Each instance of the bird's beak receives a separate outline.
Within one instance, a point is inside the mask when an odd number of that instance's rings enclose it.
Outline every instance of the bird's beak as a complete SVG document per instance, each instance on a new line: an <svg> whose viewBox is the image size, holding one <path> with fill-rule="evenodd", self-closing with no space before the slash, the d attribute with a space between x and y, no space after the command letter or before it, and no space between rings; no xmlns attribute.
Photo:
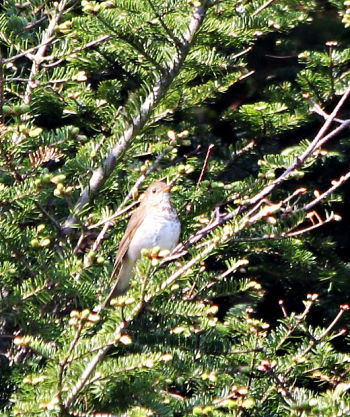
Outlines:
<svg viewBox="0 0 350 417"><path fill-rule="evenodd" d="M169 185L165 188L164 188L162 192L165 193L169 192L172 188L173 186L174 185Z"/></svg>

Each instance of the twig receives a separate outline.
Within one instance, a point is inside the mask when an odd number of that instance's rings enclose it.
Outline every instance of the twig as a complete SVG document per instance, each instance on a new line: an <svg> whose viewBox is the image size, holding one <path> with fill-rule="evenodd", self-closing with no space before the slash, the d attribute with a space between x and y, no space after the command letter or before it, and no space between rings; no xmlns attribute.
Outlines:
<svg viewBox="0 0 350 417"><path fill-rule="evenodd" d="M11 57L7 58L2 61L3 64L16 61L18 59L28 55L37 50L43 46L51 44L54 39L53 37L52 37L43 42L39 45L38 45Z"/></svg>
<svg viewBox="0 0 350 417"><path fill-rule="evenodd" d="M30 24L29 24L23 28L23 29L20 33L25 31L26 30L30 30L39 25L46 20L47 20L48 17L47 14L44 14L41 18L34 22Z"/></svg>
<svg viewBox="0 0 350 417"><path fill-rule="evenodd" d="M197 187L199 186L203 179L207 169L211 155L213 149L215 145L214 144L210 144L208 148L207 152L203 165L199 178L197 182Z"/></svg>
<svg viewBox="0 0 350 417"><path fill-rule="evenodd" d="M58 381L57 385L58 387L58 391L57 395L59 402L61 410L67 412L67 411L64 405L62 397L63 385L63 379L65 371L71 355L80 338L82 330L83 330L84 323L82 320L79 324L73 340L64 359L60 361L59 366Z"/></svg>
<svg viewBox="0 0 350 417"><path fill-rule="evenodd" d="M253 12L252 16L256 16L257 15L271 4L272 4L274 0L269 0L261 6L256 10Z"/></svg>
<svg viewBox="0 0 350 417"><path fill-rule="evenodd" d="M135 201L123 209L120 209L120 206L118 209L114 214L104 219L97 223L88 226L88 230L95 229L105 224L105 223L109 223L113 224L113 220L114 220L127 212L139 203L138 201Z"/></svg>
<svg viewBox="0 0 350 417"><path fill-rule="evenodd" d="M242 51L234 55L230 55L229 57L231 60L236 59L244 55L253 50L253 47L249 46L251 47L249 47ZM250 73L251 73L255 71L251 71Z"/></svg>
<svg viewBox="0 0 350 417"><path fill-rule="evenodd" d="M281 308L284 318L287 318L288 316L287 311L284 304L284 300L280 299L282 300L279 300L279 304Z"/></svg>
<svg viewBox="0 0 350 417"><path fill-rule="evenodd" d="M51 222L55 227L58 230L62 229L61 228L60 224L57 222L55 218L51 216L49 212L37 201L34 201L34 203L37 207Z"/></svg>
<svg viewBox="0 0 350 417"><path fill-rule="evenodd" d="M326 136L324 136L325 132L327 131L340 109L347 99L350 93L350 86L345 92L332 112L329 117L325 122L314 139L307 148L302 155L296 158L293 164L279 177L266 187L259 193L250 200L249 205L252 205L266 196L278 185L282 183L294 170L302 166L309 156L324 143L334 136L346 127L350 122L343 126L343 124Z"/></svg>
<svg viewBox="0 0 350 417"><path fill-rule="evenodd" d="M330 324L323 332L319 338L312 340L305 350L300 354L301 357L305 356L315 345L321 342L324 337L328 334L339 320L344 313L345 311L349 309L349 308L348 304L344 306L340 306L340 309L336 316Z"/></svg>
<svg viewBox="0 0 350 417"><path fill-rule="evenodd" d="M290 336L294 331L304 320L308 314L316 299L312 299L313 295L312 295L310 300L308 300L305 309L294 324L290 326L287 332L277 345L275 350L277 351Z"/></svg>
<svg viewBox="0 0 350 417"><path fill-rule="evenodd" d="M196 299L200 293L211 288L213 286L224 279L224 278L232 273L242 266L246 266L249 262L245 259L241 259L219 276L213 279L215 280L208 282L201 287L196 293L192 295L193 291L194 291L194 287L192 288L186 298L186 300L192 301ZM197 280L193 283L196 284Z"/></svg>
<svg viewBox="0 0 350 417"><path fill-rule="evenodd" d="M337 180L333 180L332 183L334 185L327 190L323 193L321 194L315 199L309 203L303 206L303 210L308 211L322 200L329 196L330 194L347 181L350 177L350 170L349 172L344 175L343 175Z"/></svg>
<svg viewBox="0 0 350 417"><path fill-rule="evenodd" d="M86 232L84 231L83 231L80 236L76 245L73 251L74 256L76 254L77 254L80 248L80 247L84 240L87 236Z"/></svg>
<svg viewBox="0 0 350 417"><path fill-rule="evenodd" d="M161 15L158 13L156 8L151 0L147 0L147 1L152 9L152 10L156 16L160 23L163 28L168 36L173 42L176 47L181 47L181 43L179 39L176 38L176 37L171 31L165 23Z"/></svg>
<svg viewBox="0 0 350 417"><path fill-rule="evenodd" d="M91 252L97 252L107 232L111 226L111 223L107 222L106 222L103 227L93 244L91 248ZM89 258L85 258L85 261L83 266L74 277L75 281L79 281L84 270L90 267L91 266ZM81 241L83 234L84 236L84 232L83 232L80 239Z"/></svg>
<svg viewBox="0 0 350 417"><path fill-rule="evenodd" d="M310 102L313 104L313 108L311 108L311 112L314 112L320 115L325 119L327 119L329 116L315 101L310 98ZM338 118L334 118L334 122L335 121L339 123L343 123L345 121L343 120Z"/></svg>
<svg viewBox="0 0 350 417"><path fill-rule="evenodd" d="M0 51L0 123L3 123L4 121L4 114L3 110L4 100L4 94L3 96L4 91L4 87L3 82L4 84L3 71L3 59L1 49Z"/></svg>
<svg viewBox="0 0 350 417"><path fill-rule="evenodd" d="M89 42L85 45L80 47L75 48L72 52L63 56L56 61L50 64L43 64L44 69L45 68L52 68L59 65L61 63L62 63L65 58L72 55L82 51L91 47L93 47L109 39L111 35L104 35L99 38L93 41Z"/></svg>
<svg viewBox="0 0 350 417"><path fill-rule="evenodd" d="M253 375L253 371L255 366L256 354L257 344L258 346L259 333L260 332L256 331L254 341L251 360L250 365L250 371L247 385L247 389L249 390L251 385Z"/></svg>
<svg viewBox="0 0 350 417"><path fill-rule="evenodd" d="M145 125L155 107L168 90L172 82L179 72L194 40L196 34L201 26L205 16L207 7L206 2L203 2L204 5L194 8L192 18L189 24L188 29L184 36L184 40L173 60L168 66L168 71L161 76L154 86L151 92L146 98L140 107L139 113L133 117L132 122L119 139L117 144L111 151L101 166L94 170L88 186L83 191L76 204L76 209L78 212L89 203L91 199L95 197L105 182L111 175L116 167L118 160L128 147L135 136ZM66 235L71 233L76 222L76 216L72 215L66 220L63 231Z"/></svg>
<svg viewBox="0 0 350 417"><path fill-rule="evenodd" d="M285 233L284 237L293 237L298 236L305 233L310 232L310 231L320 227L329 222L335 219L335 215L333 214L332 214L326 218L326 220L318 222L319 223L314 224L311 226L292 232L289 232Z"/></svg>

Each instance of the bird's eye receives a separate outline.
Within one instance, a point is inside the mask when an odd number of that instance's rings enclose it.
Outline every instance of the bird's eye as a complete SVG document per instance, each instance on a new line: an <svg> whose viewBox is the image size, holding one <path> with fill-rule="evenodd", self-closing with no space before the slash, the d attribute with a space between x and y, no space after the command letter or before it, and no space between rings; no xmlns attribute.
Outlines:
<svg viewBox="0 0 350 417"><path fill-rule="evenodd" d="M151 192L154 194L154 192L155 194L157 190L155 189L157 188L152 188Z"/></svg>

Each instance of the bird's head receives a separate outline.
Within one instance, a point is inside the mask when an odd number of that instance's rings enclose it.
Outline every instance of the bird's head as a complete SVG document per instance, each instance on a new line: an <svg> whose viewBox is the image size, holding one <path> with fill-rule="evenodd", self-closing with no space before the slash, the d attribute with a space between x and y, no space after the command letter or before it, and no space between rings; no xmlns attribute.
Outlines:
<svg viewBox="0 0 350 417"><path fill-rule="evenodd" d="M142 203L145 204L147 201L147 204L155 205L159 204L163 202L170 201L170 191L172 187L164 182L160 181L152 183L146 190Z"/></svg>

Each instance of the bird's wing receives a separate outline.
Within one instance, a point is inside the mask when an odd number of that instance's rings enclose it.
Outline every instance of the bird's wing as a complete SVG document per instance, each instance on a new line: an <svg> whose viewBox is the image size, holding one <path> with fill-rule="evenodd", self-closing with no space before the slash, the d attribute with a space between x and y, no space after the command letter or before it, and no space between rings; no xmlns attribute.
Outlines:
<svg viewBox="0 0 350 417"><path fill-rule="evenodd" d="M143 214L143 210L144 210L141 204L133 214L130 219L125 232L119 244L118 252L117 252L112 274L111 277L111 281L112 281L116 273L128 250L131 241L136 231L142 222L144 217Z"/></svg>
<svg viewBox="0 0 350 417"><path fill-rule="evenodd" d="M119 291L120 283L124 276L123 272L126 274L130 273L133 267L133 263L127 262L121 263L126 255L131 241L136 231L142 222L144 217L143 211L144 209L142 205L140 205L130 218L129 222L123 237L120 242L114 265L112 273L110 279L110 286L119 269L120 270L119 274L102 306L102 308L110 307L110 300L119 294L123 293Z"/></svg>

